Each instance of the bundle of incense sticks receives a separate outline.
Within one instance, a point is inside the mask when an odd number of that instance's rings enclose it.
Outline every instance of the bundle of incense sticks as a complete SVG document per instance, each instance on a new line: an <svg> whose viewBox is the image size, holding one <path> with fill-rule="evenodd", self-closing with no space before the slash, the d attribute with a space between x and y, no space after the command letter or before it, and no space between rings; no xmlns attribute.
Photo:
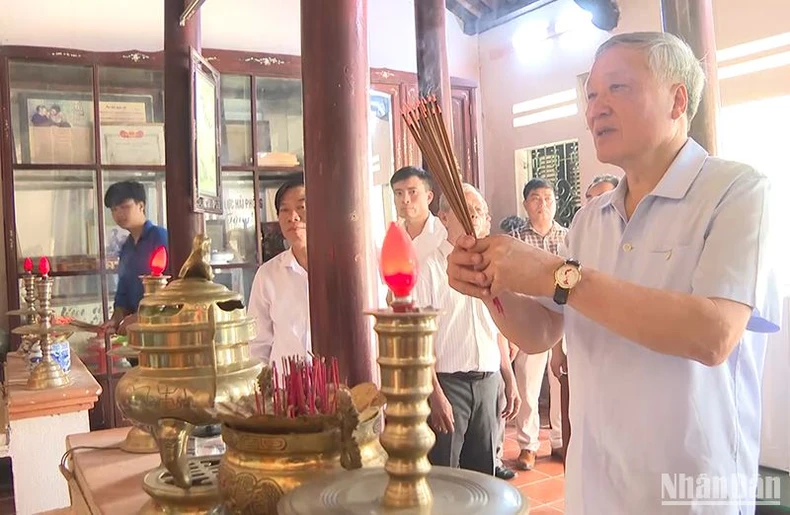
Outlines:
<svg viewBox="0 0 790 515"><path fill-rule="evenodd" d="M414 107L404 106L402 116L422 153L428 166L429 170L438 183L442 193L447 199L452 210L460 222L466 234L476 237L474 227L463 190L458 163L453 151L440 106L435 96L421 99ZM500 300L496 297L493 301L498 311L503 314L503 310Z"/></svg>
<svg viewBox="0 0 790 515"><path fill-rule="evenodd" d="M418 145L428 165L429 170L436 180L456 216L461 223L466 234L475 236L474 228L463 191L458 164L453 152L440 107L435 97L432 96L426 99L422 99L413 107L404 107L402 115L411 133Z"/></svg>
<svg viewBox="0 0 790 515"><path fill-rule="evenodd" d="M264 395L256 391L256 407L258 414L280 416L290 418L313 415L333 415L337 409L337 392L339 385L339 371L337 359L314 356L308 361L304 357L293 356L282 358L279 368L276 362L272 364L271 383L268 388L264 385L260 385ZM268 404L271 411L267 411ZM271 396L270 403L267 397Z"/></svg>

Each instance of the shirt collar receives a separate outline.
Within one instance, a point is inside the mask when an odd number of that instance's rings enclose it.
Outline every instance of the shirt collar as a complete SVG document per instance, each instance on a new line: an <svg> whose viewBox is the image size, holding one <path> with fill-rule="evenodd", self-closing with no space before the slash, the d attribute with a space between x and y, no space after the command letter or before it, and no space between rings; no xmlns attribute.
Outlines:
<svg viewBox="0 0 790 515"><path fill-rule="evenodd" d="M659 182L650 194L652 196L678 200L684 198L692 184L699 174L708 156L708 152L690 137L686 142ZM601 203L601 209L611 205L623 205L627 188L627 177L623 177L616 188Z"/></svg>
<svg viewBox="0 0 790 515"><path fill-rule="evenodd" d="M532 232L538 236L544 238L562 229L562 227L556 220L552 220L552 224L549 230L546 235L542 235L534 229L532 224L529 218L527 221L526 230Z"/></svg>
<svg viewBox="0 0 790 515"><path fill-rule="evenodd" d="M146 238L151 232L155 227L155 226L150 220L146 220L144 224L141 232L140 237L137 242L138 243L146 239ZM136 245L133 237L129 234L125 242L125 244L132 246Z"/></svg>
<svg viewBox="0 0 790 515"><path fill-rule="evenodd" d="M450 253L454 250L454 245L450 243L447 239L443 239L440 243L438 249L442 255L446 258L448 257Z"/></svg>
<svg viewBox="0 0 790 515"><path fill-rule="evenodd" d="M141 239L143 238L154 229L155 225L149 220L146 220L143 226L143 229L141 235Z"/></svg>
<svg viewBox="0 0 790 515"><path fill-rule="evenodd" d="M288 268L295 271L300 272L306 272L302 266L298 262L293 252L292 248L286 249L283 254L282 264L281 262L283 268Z"/></svg>
<svg viewBox="0 0 790 515"><path fill-rule="evenodd" d="M421 231L415 238L426 235L432 234L436 232L436 224L439 223L438 217L429 212L428 217ZM406 230L406 219L400 219L400 226Z"/></svg>

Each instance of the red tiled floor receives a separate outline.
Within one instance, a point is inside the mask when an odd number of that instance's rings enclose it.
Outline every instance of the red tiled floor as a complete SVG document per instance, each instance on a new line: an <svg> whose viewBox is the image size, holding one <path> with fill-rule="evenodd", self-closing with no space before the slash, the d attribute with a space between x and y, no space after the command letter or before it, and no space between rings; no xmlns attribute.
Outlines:
<svg viewBox="0 0 790 515"><path fill-rule="evenodd" d="M541 444L537 457L535 468L530 471L517 471L517 476L510 482L515 486L529 499L530 515L554 515L564 513L564 468L561 462L551 457L551 449L548 440L548 429L541 429L539 437ZM505 465L516 471L515 460L519 453L519 447L515 437L515 430L509 426L506 431L503 460Z"/></svg>

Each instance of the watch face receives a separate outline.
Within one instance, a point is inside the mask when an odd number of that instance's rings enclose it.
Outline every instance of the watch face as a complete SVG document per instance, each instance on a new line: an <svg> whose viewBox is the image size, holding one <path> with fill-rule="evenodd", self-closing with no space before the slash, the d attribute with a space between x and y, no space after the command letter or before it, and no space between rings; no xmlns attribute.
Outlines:
<svg viewBox="0 0 790 515"><path fill-rule="evenodd" d="M555 274L555 280L558 286L565 289L569 289L575 286L580 279L581 273L578 267L566 264L558 268Z"/></svg>

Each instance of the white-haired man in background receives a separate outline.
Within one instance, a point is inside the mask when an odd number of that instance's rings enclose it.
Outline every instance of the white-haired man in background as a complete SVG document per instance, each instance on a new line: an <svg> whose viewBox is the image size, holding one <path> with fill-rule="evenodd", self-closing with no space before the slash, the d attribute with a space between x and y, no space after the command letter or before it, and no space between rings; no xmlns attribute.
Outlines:
<svg viewBox="0 0 790 515"><path fill-rule="evenodd" d="M447 236L434 251L427 256L422 264L413 296L419 307L431 306L439 310L438 329L435 340L434 390L429 400L431 411L429 422L436 436L436 442L428 456L431 463L440 466L458 467L491 475L497 474L496 448L501 416L509 420L519 409L520 400L510 362L508 343L500 334L484 302L461 294L450 288L447 275L447 257L458 238L464 235L464 228L452 211L446 197L441 196L439 206L439 218L447 231ZM488 207L482 196L472 185L464 184L463 190L477 238L490 234L491 225ZM500 390L504 385L504 395L500 396Z"/></svg>
<svg viewBox="0 0 790 515"><path fill-rule="evenodd" d="M769 181L749 166L712 157L687 134L703 90L704 74L691 49L677 37L664 33L631 33L614 36L598 49L587 83L587 119L600 161L623 168L624 178L611 193L593 199L576 214L560 257L509 237L460 238L449 257L448 275L453 288L491 303L498 295L506 316L490 311L503 334L527 353L545 352L566 333L571 394L570 417L574 429L568 450L565 489L567 514L706 513L721 515L754 513L761 423L761 383L766 341L763 326L778 319L779 312L769 263ZM706 482L718 488L686 488Z"/></svg>

